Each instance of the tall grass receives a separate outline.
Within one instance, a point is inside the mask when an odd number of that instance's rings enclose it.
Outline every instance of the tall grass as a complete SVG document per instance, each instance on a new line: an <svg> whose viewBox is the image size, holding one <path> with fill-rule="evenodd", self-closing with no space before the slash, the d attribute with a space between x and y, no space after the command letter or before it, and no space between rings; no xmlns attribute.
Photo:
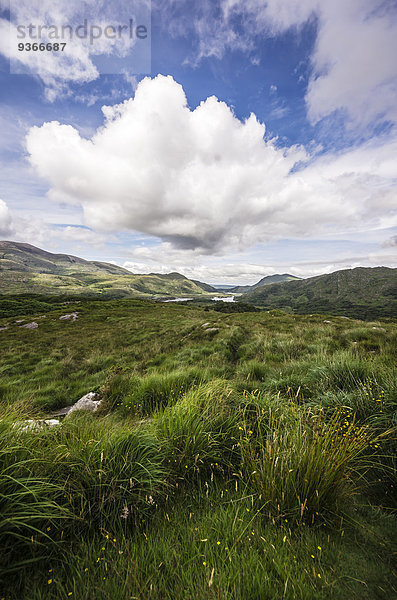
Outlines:
<svg viewBox="0 0 397 600"><path fill-rule="evenodd" d="M80 529L110 529L114 531L121 529L127 524L139 521L150 509L153 502L149 499L161 494L164 472L158 441L147 432L125 426L107 419L93 419L85 414L76 414L55 431L47 434L43 440L48 446L47 452L53 469L46 475L57 481L63 481L65 500L77 519L74 526Z"/></svg>
<svg viewBox="0 0 397 600"><path fill-rule="evenodd" d="M57 541L53 536L53 531L72 516L60 501L62 494L62 485L49 481L48 477L38 475L48 463L43 455L36 455L35 449L37 440L31 433L18 431L18 420L22 414L14 411L6 411L0 421L0 541L1 553L0 580L5 575L19 570L22 566L41 560L54 552Z"/></svg>
<svg viewBox="0 0 397 600"><path fill-rule="evenodd" d="M205 378L205 374L198 369L179 369L168 373L156 373L150 374L144 377L131 377L129 384L129 391L125 396L120 404L123 408L124 412L128 411L134 414L145 416L152 414L155 410L163 408L170 404L175 404L180 397L187 391L197 386Z"/></svg>
<svg viewBox="0 0 397 600"><path fill-rule="evenodd" d="M327 514L334 513L349 501L356 490L356 484L369 462L360 459L364 452L372 447L373 440L367 426L358 426L341 410L336 410L330 419L326 420L322 411L314 411L291 404L281 407L276 405L257 409L253 420L252 408L249 420L243 423L243 435L241 439L242 465L242 478L247 484L247 488L255 493L264 510L270 517L289 521L313 523L320 514L323 519Z"/></svg>
<svg viewBox="0 0 397 600"><path fill-rule="evenodd" d="M237 461L238 456L237 423L237 414L231 411L231 398L235 392L221 380L198 386L195 390L187 392L175 405L167 407L163 412L159 412L155 415L152 427L160 443L165 456L166 464L173 478L181 481L203 480L219 475L224 476Z"/></svg>

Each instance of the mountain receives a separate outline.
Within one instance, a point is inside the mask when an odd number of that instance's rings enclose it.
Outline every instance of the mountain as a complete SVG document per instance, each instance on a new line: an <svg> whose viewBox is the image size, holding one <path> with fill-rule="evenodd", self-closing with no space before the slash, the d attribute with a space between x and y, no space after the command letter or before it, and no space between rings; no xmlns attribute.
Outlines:
<svg viewBox="0 0 397 600"><path fill-rule="evenodd" d="M225 291L230 291L231 289L237 287L233 284L234 285L228 284L215 284L211 287L215 288L215 290L220 291L227 290Z"/></svg>
<svg viewBox="0 0 397 600"><path fill-rule="evenodd" d="M211 293L216 293L218 290L214 287L208 284L201 282L197 280L190 280L194 283L204 291Z"/></svg>
<svg viewBox="0 0 397 600"><path fill-rule="evenodd" d="M62 275L74 274L80 271L88 273L112 274L121 275L130 274L130 272L121 267L108 263L93 261L88 261L71 255L59 254L54 254L43 250L29 244L4 241L0 241L0 271L15 271L33 273L42 273Z"/></svg>
<svg viewBox="0 0 397 600"><path fill-rule="evenodd" d="M277 283L259 287L244 295L244 301L269 309L277 308L302 314L315 313L324 313L349 316L361 319L369 319L381 317L397 317L397 269L382 267L366 268L361 267L353 269L343 270L302 280Z"/></svg>
<svg viewBox="0 0 397 600"><path fill-rule="evenodd" d="M100 294L122 296L145 296L162 295L166 296L195 295L205 295L207 290L204 289L205 284L197 284L179 273L162 274L137 275L119 266L104 262L94 261L88 261L71 255L51 253L28 244L5 241L0 241L0 294L24 294L28 293L41 294L95 295Z"/></svg>
<svg viewBox="0 0 397 600"><path fill-rule="evenodd" d="M301 278L288 274L277 274L263 277L260 281L259 280L256 284L244 286L236 286L231 289L227 290L232 293L247 293L252 291L259 287L276 283L292 281L300 280Z"/></svg>

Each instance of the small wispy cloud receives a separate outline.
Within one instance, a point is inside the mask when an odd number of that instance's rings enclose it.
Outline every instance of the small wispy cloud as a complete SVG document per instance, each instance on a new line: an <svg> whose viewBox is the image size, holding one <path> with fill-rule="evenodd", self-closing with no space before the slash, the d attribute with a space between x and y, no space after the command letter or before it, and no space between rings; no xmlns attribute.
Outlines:
<svg viewBox="0 0 397 600"><path fill-rule="evenodd" d="M90 83L99 78L100 73L109 74L122 74L127 70L145 74L150 73L150 50L149 33L145 42L143 38L143 31L137 36L137 27L144 27L150 32L150 3L146 0L132 0L127 3L122 0L114 0L110 3L105 0L59 0L55 3L51 0L18 0L12 1L0 0L0 7L6 11L10 9L10 18L0 18L0 51L10 62L11 73L37 76L43 82L45 97L50 103L60 97L68 97L71 93L71 85ZM25 47L43 46L44 50L32 51L18 48L21 44ZM47 44L59 44L56 50L46 51ZM145 48L134 53L134 49L137 44L146 44Z"/></svg>
<svg viewBox="0 0 397 600"><path fill-rule="evenodd" d="M382 0L266 0L231 0L203 1L193 5L187 0L172 1L173 15L170 34L184 37L189 33L193 38L194 53L187 61L196 65L204 58L213 57L222 59L226 54L237 50L251 56L258 39L265 37L277 37L288 31L299 31L306 23L313 22L316 26L316 42L313 49L307 74L300 77L300 81L308 81L306 100L308 118L313 124L339 110L351 126L363 128L387 121L397 124L397 105L395 100L397 85L397 10L396 3ZM159 10L167 14L169 2L159 3ZM189 22L180 15L189 9L193 12Z"/></svg>

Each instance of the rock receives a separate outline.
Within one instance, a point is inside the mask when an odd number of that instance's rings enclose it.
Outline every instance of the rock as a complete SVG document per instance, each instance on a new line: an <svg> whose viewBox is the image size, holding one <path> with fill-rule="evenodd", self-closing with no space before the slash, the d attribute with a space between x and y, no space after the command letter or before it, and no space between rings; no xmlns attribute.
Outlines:
<svg viewBox="0 0 397 600"><path fill-rule="evenodd" d="M15 323L18 324L19 323L23 323L24 321L24 319L18 319L20 320L16 320Z"/></svg>
<svg viewBox="0 0 397 600"><path fill-rule="evenodd" d="M211 324L209 322L202 324L202 326L200 327L205 328L206 328Z"/></svg>
<svg viewBox="0 0 397 600"><path fill-rule="evenodd" d="M70 409L64 418L68 418L74 411L79 410L83 410L91 412L95 412L99 407L101 403L101 400L95 398L99 398L98 394L94 392L90 392L78 400Z"/></svg>
<svg viewBox="0 0 397 600"><path fill-rule="evenodd" d="M74 312L74 313L67 314L59 317L59 320L70 320L73 322L77 320L79 315L79 313L78 312Z"/></svg>
<svg viewBox="0 0 397 600"><path fill-rule="evenodd" d="M0 331L6 330L10 328L7 326L3 326L5 327L0 327Z"/></svg>
<svg viewBox="0 0 397 600"><path fill-rule="evenodd" d="M36 329L38 328L38 324L36 322L32 322L27 324L18 326L21 328L25 328L31 330Z"/></svg>
<svg viewBox="0 0 397 600"><path fill-rule="evenodd" d="M13 424L13 428L18 429L19 429L24 432L31 430L37 429L38 427L39 422L31 419L30 419L23 422L17 422Z"/></svg>
<svg viewBox="0 0 397 600"><path fill-rule="evenodd" d="M381 331L383 332L387 332L385 331L387 330L382 327L379 327L375 326L371 328L374 330Z"/></svg>
<svg viewBox="0 0 397 600"><path fill-rule="evenodd" d="M332 321L326 320L324 320L323 323L330 324L332 324Z"/></svg>
<svg viewBox="0 0 397 600"><path fill-rule="evenodd" d="M209 332L219 332L219 329L217 328L208 328L204 331Z"/></svg>
<svg viewBox="0 0 397 600"><path fill-rule="evenodd" d="M20 431L25 432L30 431L41 430L45 428L51 428L56 426L60 424L60 420L56 419L36 420L30 419L23 422L18 422L14 424L14 428L20 429Z"/></svg>
<svg viewBox="0 0 397 600"><path fill-rule="evenodd" d="M52 427L56 426L60 424L60 420L58 419L47 419L43 421L45 425L49 426L47 427Z"/></svg>

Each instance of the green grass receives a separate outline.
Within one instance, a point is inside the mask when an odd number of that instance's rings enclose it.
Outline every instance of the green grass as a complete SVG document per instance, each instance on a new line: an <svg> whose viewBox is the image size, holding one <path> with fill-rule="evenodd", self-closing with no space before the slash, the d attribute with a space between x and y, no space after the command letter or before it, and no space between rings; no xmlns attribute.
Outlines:
<svg viewBox="0 0 397 600"><path fill-rule="evenodd" d="M165 305L135 300L80 301L76 304L54 306L42 319L35 313L24 322L37 321L38 330L20 329L14 318L0 319L9 329L0 332L0 543L1 551L0 598L27 600L68 598L95 599L223 599L389 599L397 592L392 566L392 542L397 532L395 520L397 392L395 365L397 323L390 321L367 323L333 317L333 325L325 324L322 316L288 315L280 311L227 314L192 306ZM103 397L102 407L95 415L75 413L56 428L24 432L24 419L46 415L96 389ZM81 316L73 323L58 320L60 315L78 310Z"/></svg>
<svg viewBox="0 0 397 600"><path fill-rule="evenodd" d="M285 405L273 407L269 405L252 413L252 406L249 423L243 422L244 438L242 442L242 478L250 489L255 491L259 501L264 503L262 509L270 518L295 523L308 522L313 524L317 520L340 512L340 506L350 501L355 492L355 486L368 467L370 449L378 445L376 440L366 426L356 426L353 420L343 411L335 411L328 421L321 412L298 408L293 404L289 407Z"/></svg>
<svg viewBox="0 0 397 600"><path fill-rule="evenodd" d="M106 537L106 533L81 543L73 557L67 561L49 561L41 573L36 573L30 581L30 598L34 600L52 598L67 598L68 592L83 600L121 598L159 598L170 600L175 598L214 599L262 599L285 598L290 600L325 599L332 598L343 600L348 597L357 600L384 599L393 594L390 557L392 540L390 534L390 517L371 510L356 515L355 523L342 523L331 532L326 528L302 528L298 531L291 531L286 527L276 527L246 511L250 505L248 501L233 502L233 495L226 501L227 492L212 485L208 497L181 499L170 507L166 519L161 511L156 511L148 525L134 532L128 537Z"/></svg>

